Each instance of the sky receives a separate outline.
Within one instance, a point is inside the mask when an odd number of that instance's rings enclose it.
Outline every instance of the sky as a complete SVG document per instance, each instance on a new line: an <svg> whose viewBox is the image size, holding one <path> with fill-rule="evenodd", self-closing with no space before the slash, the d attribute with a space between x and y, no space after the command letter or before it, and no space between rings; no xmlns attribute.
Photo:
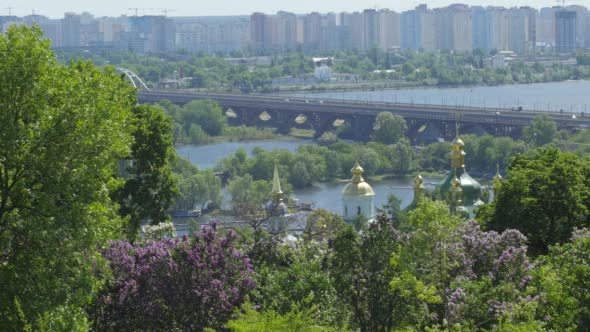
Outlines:
<svg viewBox="0 0 590 332"><path fill-rule="evenodd" d="M53 18L62 18L64 12L70 11L79 13L85 11L89 12L97 16L109 16L132 15L136 12L128 8L140 7L139 14L148 15L162 15L164 7L169 9L168 16L204 16L227 15L248 15L256 11L267 13L274 13L281 10L297 13L306 13L314 11L321 12L359 11L366 8L387 8L398 11L408 10L421 3L427 3L430 8L443 7L450 4L459 2L471 5L489 5L509 7L514 6L548 7L559 4L553 0L472 0L456 1L442 0L329 0L188 0L96 0L91 1L83 0L0 0L0 15L8 15L8 7L15 7L11 10L13 15L21 16L28 15L33 12ZM566 1L566 5L575 4L590 7L590 0L580 0L576 1Z"/></svg>

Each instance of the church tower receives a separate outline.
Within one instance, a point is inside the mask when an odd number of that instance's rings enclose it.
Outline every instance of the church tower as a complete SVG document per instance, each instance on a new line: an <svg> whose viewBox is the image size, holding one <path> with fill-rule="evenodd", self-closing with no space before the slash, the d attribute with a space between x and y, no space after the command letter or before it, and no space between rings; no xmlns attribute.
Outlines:
<svg viewBox="0 0 590 332"><path fill-rule="evenodd" d="M364 170L357 161L355 165L351 170L353 176L350 182L345 187L342 194L343 204L343 218L348 221L353 221L362 216L364 219L371 220L375 218L374 200L375 194L371 186L364 180L363 176Z"/></svg>
<svg viewBox="0 0 590 332"><path fill-rule="evenodd" d="M278 169L276 163L275 163L273 175L271 198L267 205L267 213L271 216L277 217L280 216L285 216L288 212L288 208L284 201L284 194L281 187Z"/></svg>
<svg viewBox="0 0 590 332"><path fill-rule="evenodd" d="M452 196L453 189L454 187L455 195L457 195L458 189L461 189L461 204L471 215L475 209L483 204L480 198L481 196L481 186L479 182L471 177L468 173L465 166L465 158L464 143L459 136L457 128L457 133L456 137L451 144L452 145L450 157L451 157L451 170L449 175L442 182L439 187L441 200L449 201L449 197Z"/></svg>

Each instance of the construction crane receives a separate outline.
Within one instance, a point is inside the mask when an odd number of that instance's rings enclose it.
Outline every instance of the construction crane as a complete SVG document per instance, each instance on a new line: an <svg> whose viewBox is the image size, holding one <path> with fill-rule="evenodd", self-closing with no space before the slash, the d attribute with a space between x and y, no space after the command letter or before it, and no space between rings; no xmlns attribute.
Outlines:
<svg viewBox="0 0 590 332"><path fill-rule="evenodd" d="M565 0L556 0L557 3L561 3L563 8L565 8Z"/></svg>
<svg viewBox="0 0 590 332"><path fill-rule="evenodd" d="M136 17L137 15L138 17L138 13L141 9L142 11L145 10L153 10L153 8L141 8L136 7L132 8L128 8L128 11L134 11Z"/></svg>
<svg viewBox="0 0 590 332"><path fill-rule="evenodd" d="M171 12L176 11L174 9L162 8L161 9L164 14L164 16L167 16L168 12Z"/></svg>
<svg viewBox="0 0 590 332"><path fill-rule="evenodd" d="M14 7L6 7L5 9L9 10L8 11L8 16L12 16L12 9L16 8Z"/></svg>

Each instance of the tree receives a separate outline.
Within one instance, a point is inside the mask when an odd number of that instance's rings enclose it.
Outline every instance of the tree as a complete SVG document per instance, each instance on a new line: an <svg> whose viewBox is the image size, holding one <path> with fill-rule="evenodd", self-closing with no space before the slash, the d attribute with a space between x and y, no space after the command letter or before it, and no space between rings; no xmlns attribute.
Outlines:
<svg viewBox="0 0 590 332"><path fill-rule="evenodd" d="M539 259L535 273L535 284L540 290L546 304L540 308L539 316L547 319L548 327L552 330L582 330L588 327L590 323L590 296L587 291L590 287L590 232L587 228L574 231L570 243L560 244L550 247L549 254Z"/></svg>
<svg viewBox="0 0 590 332"><path fill-rule="evenodd" d="M127 231L128 239L135 239L142 221L147 220L154 225L169 220L167 210L172 204L177 193L177 185L171 170L171 163L175 155L173 146L172 127L170 118L165 115L162 109L150 106L137 106L133 109L132 128L134 139L131 150L131 164L127 169L128 177L124 185L118 193L121 214L130 218Z"/></svg>
<svg viewBox="0 0 590 332"><path fill-rule="evenodd" d="M293 184L294 187L299 188L303 188L312 185L312 180L311 176L308 171L306 165L303 160L298 160L293 166L291 170L289 178L289 182Z"/></svg>
<svg viewBox="0 0 590 332"><path fill-rule="evenodd" d="M228 322L226 326L232 331L241 332L276 331L285 331L294 332L299 331L320 332L331 331L330 327L320 326L313 320L314 310L303 308L297 308L285 314L280 314L273 310L265 310L260 312L255 310L252 305L244 307L239 317Z"/></svg>
<svg viewBox="0 0 590 332"><path fill-rule="evenodd" d="M84 317L81 307L86 305L101 283L94 273L103 267L95 258L96 249L106 244L106 240L117 236L123 224L117 213L116 205L110 200L110 191L121 183L115 176L118 159L128 155L131 141L130 119L132 106L136 104L134 91L112 67L98 69L88 62L77 62L65 67L57 62L47 40L43 39L40 29L12 26L0 36L0 316L0 326L6 330L23 330L27 325L37 330L42 324L54 322L69 329L82 328Z"/></svg>
<svg viewBox="0 0 590 332"><path fill-rule="evenodd" d="M309 214L307 218L303 236L305 240L309 241L312 240L320 242L331 240L345 228L345 223L341 216L335 213L322 209L318 209Z"/></svg>
<svg viewBox="0 0 590 332"><path fill-rule="evenodd" d="M257 293L252 297L252 301L264 310L274 311L282 315L299 310L305 309L318 325L331 326L337 326L341 328L347 325L349 318L349 313L338 299L337 294L327 269L326 260L329 253L327 243L319 243L315 241L293 243L289 246L279 245L273 249L280 251L279 255L283 255L286 260L267 260L255 265L257 273Z"/></svg>
<svg viewBox="0 0 590 332"><path fill-rule="evenodd" d="M528 238L530 251L535 254L542 254L547 252L550 244L567 242L574 227L585 227L589 225L588 219L590 191L589 182L590 166L588 162L571 153L560 151L554 148L542 148L533 150L526 154L516 156L512 161L508 169L508 179L504 181L492 204L483 208L478 216L490 229L501 231L510 228L518 229Z"/></svg>
<svg viewBox="0 0 590 332"><path fill-rule="evenodd" d="M231 230L223 235L219 234L214 224L206 227L191 238L178 238L155 241L134 245L124 241L113 242L103 255L108 261L114 275L113 280L97 301L92 311L95 330L162 330L171 329L201 331L207 327L219 329L229 320L234 310L242 304L248 294L255 286L250 260L236 248L236 234Z"/></svg>
<svg viewBox="0 0 590 332"><path fill-rule="evenodd" d="M420 326L428 320L422 305L426 303L434 303L440 301L433 293L432 288L425 285L410 274L404 272L398 264L390 264L395 259L399 246L404 239L401 233L393 227L393 223L383 215L379 215L374 223L370 224L361 236L350 227L343 231L333 241L333 254L330 261L330 274L334 281L334 286L341 301L345 302L351 312L356 327L363 331L390 331L397 327L403 329L411 326Z"/></svg>
<svg viewBox="0 0 590 332"><path fill-rule="evenodd" d="M489 329L501 327L506 323L515 324L534 323L535 310L538 305L538 298L530 288L532 277L532 265L527 256L526 238L517 230L507 230L501 233L490 231L483 231L478 223L471 221L458 226L444 245L438 247L444 254L447 271L435 277L445 285L442 317L450 324L458 324L471 330L478 328Z"/></svg>
<svg viewBox="0 0 590 332"><path fill-rule="evenodd" d="M546 115L542 114L536 116L533 120L532 124L524 128L523 131L524 140L533 146L542 146L546 144L551 143L554 139L557 131L557 127L555 122Z"/></svg>
<svg viewBox="0 0 590 332"><path fill-rule="evenodd" d="M222 134L227 122L227 119L220 106L216 102L209 100L204 100L200 101L192 101L185 105L182 112L182 120L184 124L186 133L188 134L192 124L198 124L209 136L217 136Z"/></svg>
<svg viewBox="0 0 590 332"><path fill-rule="evenodd" d="M270 195L272 187L270 181L260 180L254 181L250 175L246 174L245 176L233 178L227 185L227 190L232 197L232 201L234 205L241 204L250 204L261 205L270 199Z"/></svg>
<svg viewBox="0 0 590 332"><path fill-rule="evenodd" d="M392 169L396 174L403 175L408 174L411 168L412 163L414 156L413 151L409 142L407 139L401 139L396 143L390 146L389 154L390 153L388 157L391 162Z"/></svg>
<svg viewBox="0 0 590 332"><path fill-rule="evenodd" d="M176 198L174 205L177 209L191 210L197 208L208 208L210 203L214 206L219 206L222 200L221 193L221 180L209 170L201 171L188 160L178 156L174 160L172 169L177 179L179 192Z"/></svg>
<svg viewBox="0 0 590 332"><path fill-rule="evenodd" d="M376 141L385 144L391 144L395 143L403 137L404 137L407 127L405 120L401 116L395 115L389 112L382 112L377 115L374 127L374 131L373 136Z"/></svg>

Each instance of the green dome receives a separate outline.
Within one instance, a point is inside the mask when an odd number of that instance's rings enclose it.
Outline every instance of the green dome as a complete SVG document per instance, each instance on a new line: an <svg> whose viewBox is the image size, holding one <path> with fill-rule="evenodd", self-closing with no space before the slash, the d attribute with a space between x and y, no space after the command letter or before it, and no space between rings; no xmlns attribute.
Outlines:
<svg viewBox="0 0 590 332"><path fill-rule="evenodd" d="M462 204L465 206L471 206L475 204L479 199L481 192L481 186L479 182L474 179L468 174L464 168L460 168L456 170L458 180L459 178L461 188L463 192ZM451 187L451 182L454 178L454 174L452 173L446 177L440 185L440 191L441 199L446 200Z"/></svg>

